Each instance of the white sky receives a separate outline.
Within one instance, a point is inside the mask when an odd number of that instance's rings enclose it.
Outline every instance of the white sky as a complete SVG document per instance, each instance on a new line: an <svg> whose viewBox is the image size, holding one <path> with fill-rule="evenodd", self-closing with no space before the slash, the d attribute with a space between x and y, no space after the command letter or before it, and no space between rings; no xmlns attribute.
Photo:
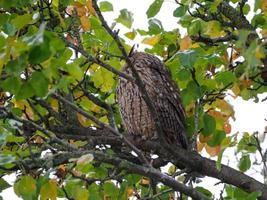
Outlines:
<svg viewBox="0 0 267 200"><path fill-rule="evenodd" d="M245 101L240 98L234 99L230 97L226 99L234 106L236 121L232 123L232 133L237 133L248 132L252 133L256 131L263 133L265 125L267 127L267 122L263 119L267 119L267 101L264 102L254 103L253 100ZM113 19L117 18L121 9L126 8L134 14L134 19L133 28L138 29L136 28L146 29L146 31L148 26L146 12L149 6L154 0L108 0L113 4L114 12L104 13L105 17L109 24L113 23ZM177 23L177 19L173 17L172 13L176 8L177 6L174 0L165 0L161 9L159 13L155 18L159 19L162 23L165 30L172 30L179 27ZM13 188L9 188L2 192L3 200L15 200L20 199L13 193ZM219 191L218 188L215 190L210 188L216 188L212 185L218 181L211 178L205 178L203 186L208 187L213 191ZM231 159L235 156L234 151L230 149L225 154L224 162L226 165L229 158ZM125 29L122 25L118 25L121 34L128 32L129 30ZM254 174L253 177L260 181L263 181L261 176L258 174ZM15 176L13 175L7 180L11 183L15 180ZM251 6L254 4L254 0L249 0ZM266 98L267 94L265 95L260 95L261 98ZM138 43L140 42L139 38L133 42ZM186 32L181 31L182 36L184 36ZM249 174L255 173L251 171L247 173Z"/></svg>

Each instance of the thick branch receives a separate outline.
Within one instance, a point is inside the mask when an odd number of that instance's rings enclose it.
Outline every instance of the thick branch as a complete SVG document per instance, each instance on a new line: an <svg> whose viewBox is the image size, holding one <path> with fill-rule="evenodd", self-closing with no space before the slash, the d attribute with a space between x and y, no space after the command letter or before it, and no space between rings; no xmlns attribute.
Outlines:
<svg viewBox="0 0 267 200"><path fill-rule="evenodd" d="M241 13L237 12L237 10L231 6L225 1L222 1L219 5L217 10L230 20L237 29L241 29L254 30L253 26L249 23L249 22Z"/></svg>
<svg viewBox="0 0 267 200"><path fill-rule="evenodd" d="M267 200L267 186L264 184L247 175L228 166L222 164L221 170L218 170L216 166L216 162L207 158L205 158L196 153L187 151L179 147L171 147L168 149L171 153L166 154L166 150L158 144L156 145L151 143L149 144L147 143L149 147L146 148L158 149L165 158L166 156L171 157L173 163L181 163L190 169L204 175L216 178L222 181L222 182L230 184L240 188L248 192L262 191L262 196L258 199Z"/></svg>
<svg viewBox="0 0 267 200"><path fill-rule="evenodd" d="M88 151L82 151L84 152L67 153L63 153L53 159L53 163L58 165L60 164L69 162L69 158L73 158L78 157L85 154L91 154L93 155L95 160L101 162L103 162L111 164L117 167L118 169L125 170L131 173L136 173L153 179L159 182L161 182L170 187L174 189L173 190L181 192L188 196L192 197L193 199L200 200L208 200L208 198L202 194L198 192L193 188L187 186L181 183L180 183L173 178L163 173L162 173L158 170L134 164L116 157L109 156L105 154L100 152ZM33 163L31 159L27 159L22 162L22 164L26 167L32 169L41 167L43 165L44 161L43 159L37 159L35 163L34 161Z"/></svg>

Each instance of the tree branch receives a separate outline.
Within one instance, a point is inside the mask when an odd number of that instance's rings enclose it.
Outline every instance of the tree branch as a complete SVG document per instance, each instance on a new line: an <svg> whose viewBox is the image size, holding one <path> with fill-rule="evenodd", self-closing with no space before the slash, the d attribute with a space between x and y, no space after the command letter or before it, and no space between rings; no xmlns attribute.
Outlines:
<svg viewBox="0 0 267 200"><path fill-rule="evenodd" d="M121 170L125 170L128 172L132 173L136 173L153 179L163 183L172 188L173 188L173 190L181 192L188 196L189 196L196 200L208 200L208 198L194 189L176 181L175 179L167 175L162 173L158 170L134 164L130 162L121 159L117 157L113 157L100 152L92 151L81 151L83 152L76 151L78 152L68 153L62 153L53 159L53 163L58 165L61 164L66 163L68 162L70 158L76 158L81 156L85 154L91 154L94 156L94 160L111 164ZM33 163L31 159L27 159L20 163L18 164L23 164L26 168L35 169L41 167L43 162L44 162L44 159L39 159L38 158L36 162L34 162Z"/></svg>

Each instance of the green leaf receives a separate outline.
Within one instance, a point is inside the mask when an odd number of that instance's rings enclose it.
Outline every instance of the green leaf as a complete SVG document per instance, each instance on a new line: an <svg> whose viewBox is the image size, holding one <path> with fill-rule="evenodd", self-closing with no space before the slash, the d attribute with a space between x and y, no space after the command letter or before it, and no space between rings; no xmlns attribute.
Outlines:
<svg viewBox="0 0 267 200"><path fill-rule="evenodd" d="M100 186L94 183L90 185L88 189L89 193L89 197L88 200L101 200L103 199L100 192Z"/></svg>
<svg viewBox="0 0 267 200"><path fill-rule="evenodd" d="M264 15L262 14L257 14L259 15L255 15L252 20L252 22L251 22L253 26L258 27L256 26L261 26L265 24L266 24L266 19Z"/></svg>
<svg viewBox="0 0 267 200"><path fill-rule="evenodd" d="M187 85L186 88L181 91L181 94L184 106L185 105L187 105L193 101L194 101L200 97L201 97L202 94L201 89L201 88L196 85L194 81L190 81Z"/></svg>
<svg viewBox="0 0 267 200"><path fill-rule="evenodd" d="M21 55L21 56L14 60L10 60L6 65L5 70L8 74L20 76L22 72L25 68L27 65L26 56L22 55L24 56Z"/></svg>
<svg viewBox="0 0 267 200"><path fill-rule="evenodd" d="M257 66L261 64L261 61L255 56L256 54L256 50L258 47L257 43L255 42L257 41L253 41L248 48L243 51L245 52L242 52L242 56L244 56L248 68L252 68Z"/></svg>
<svg viewBox="0 0 267 200"><path fill-rule="evenodd" d="M52 3L52 5L56 7L57 8L58 8L59 2L59 0L53 0Z"/></svg>
<svg viewBox="0 0 267 200"><path fill-rule="evenodd" d="M50 47L48 39L45 39L44 42L38 45L33 46L30 50L29 54L29 58L28 59L31 64L39 64L48 59L51 55Z"/></svg>
<svg viewBox="0 0 267 200"><path fill-rule="evenodd" d="M104 189L105 196L106 195L111 197L111 199L117 199L118 193L119 195L119 191L118 189L113 182L106 182L103 187Z"/></svg>
<svg viewBox="0 0 267 200"><path fill-rule="evenodd" d="M74 180L69 180L66 184L65 188L70 197L71 197L76 200L88 200L89 196L89 193L87 189L82 187L84 186L83 185L81 181L76 179Z"/></svg>
<svg viewBox="0 0 267 200"><path fill-rule="evenodd" d="M117 22L122 24L128 28L131 28L134 18L133 20L133 14L126 9L122 9L121 11L120 9L120 14L118 18L116 20Z"/></svg>
<svg viewBox="0 0 267 200"><path fill-rule="evenodd" d="M148 22L149 25L148 30L149 28L149 33L152 34L158 34L162 32L163 31L163 27L160 20L154 19L150 19Z"/></svg>
<svg viewBox="0 0 267 200"><path fill-rule="evenodd" d="M16 182L14 186L14 190L16 194L20 197L20 196L24 198L25 199L32 199L32 197L34 194L36 190L36 181L30 176L22 176L19 181Z"/></svg>
<svg viewBox="0 0 267 200"><path fill-rule="evenodd" d="M174 10L173 15L173 16L177 17L181 17L184 16L188 8L188 6L184 6L182 5L180 6Z"/></svg>
<svg viewBox="0 0 267 200"><path fill-rule="evenodd" d="M136 37L136 31L130 31L132 32L128 32L124 34L126 37L132 40Z"/></svg>
<svg viewBox="0 0 267 200"><path fill-rule="evenodd" d="M14 36L16 32L17 31L15 26L9 23L5 23L2 27L4 29L2 29L4 33L5 33L10 36Z"/></svg>
<svg viewBox="0 0 267 200"><path fill-rule="evenodd" d="M178 55L181 65L188 68L192 68L194 65L197 59L198 55L199 54L195 51L197 50L185 50L187 51L180 52L175 55Z"/></svg>
<svg viewBox="0 0 267 200"><path fill-rule="evenodd" d="M221 144L221 143L226 136L225 132L220 130L218 130L215 132L214 133L212 138L213 139L208 142L209 146L214 147Z"/></svg>
<svg viewBox="0 0 267 200"><path fill-rule="evenodd" d="M243 12L246 16L250 11L250 5L249 4L245 4L243 8Z"/></svg>
<svg viewBox="0 0 267 200"><path fill-rule="evenodd" d="M249 155L243 155L239 163L239 166L238 166L241 171L244 172L248 170L251 166L251 163Z"/></svg>
<svg viewBox="0 0 267 200"><path fill-rule="evenodd" d="M224 84L222 85L225 86L229 84L234 82L236 79L236 78L232 72L228 71L223 71L225 72L219 72L216 77L216 81L220 84Z"/></svg>
<svg viewBox="0 0 267 200"><path fill-rule="evenodd" d="M26 140L25 139L24 137L21 137L13 135L8 135L6 138L6 142L13 142L20 143Z"/></svg>
<svg viewBox="0 0 267 200"><path fill-rule="evenodd" d="M214 132L216 127L216 123L215 119L211 116L207 114L204 114L203 119L203 129L202 134L205 136L207 136L213 133Z"/></svg>
<svg viewBox="0 0 267 200"><path fill-rule="evenodd" d="M7 133L3 132L1 133L0 134L0 147L2 147L6 142L6 137L9 135Z"/></svg>
<svg viewBox="0 0 267 200"><path fill-rule="evenodd" d="M26 83L22 84L18 91L16 96L15 97L17 100L26 99L33 96L35 93L34 89L32 88L31 83L30 85L27 81Z"/></svg>
<svg viewBox="0 0 267 200"><path fill-rule="evenodd" d="M200 20L196 20L194 21L189 24L187 25L189 25L188 29L188 33L190 36L199 35L197 34L202 33L202 27L201 22Z"/></svg>
<svg viewBox="0 0 267 200"><path fill-rule="evenodd" d="M76 192L74 196L73 196L75 200L88 200L89 196L89 193L87 189L83 188L80 188L80 187L76 189Z"/></svg>
<svg viewBox="0 0 267 200"><path fill-rule="evenodd" d="M5 154L0 154L0 165L3 165L13 163L16 159L14 156Z"/></svg>
<svg viewBox="0 0 267 200"><path fill-rule="evenodd" d="M102 92L107 92L111 90L114 83L115 82L113 78L113 74L109 71L103 68L99 68L94 74L92 78L91 79L94 83L95 87L100 88Z"/></svg>
<svg viewBox="0 0 267 200"><path fill-rule="evenodd" d="M1 87L6 91L10 92L12 94L16 95L19 90L22 83L21 82L19 78L14 76L9 78L8 78L4 80L1 84Z"/></svg>
<svg viewBox="0 0 267 200"><path fill-rule="evenodd" d="M81 80L83 77L83 72L81 68L76 63L72 63L70 64L69 64L66 66L67 70L71 76L77 80Z"/></svg>
<svg viewBox="0 0 267 200"><path fill-rule="evenodd" d="M153 17L159 12L164 1L165 0L155 0L150 6L146 13L147 17L149 18Z"/></svg>
<svg viewBox="0 0 267 200"><path fill-rule="evenodd" d="M191 76L191 74L188 70L184 69L180 70L180 71L176 73L176 76L179 80L184 81L189 80Z"/></svg>
<svg viewBox="0 0 267 200"><path fill-rule="evenodd" d="M23 15L19 15L14 19L11 21L12 23L18 30L22 28L26 25L30 23L31 23L32 19L32 15L30 14L25 14Z"/></svg>
<svg viewBox="0 0 267 200"><path fill-rule="evenodd" d="M42 186L40 192L41 200L48 200L46 199L55 200L57 199L57 185L55 181L49 180L51 181L49 181L43 185Z"/></svg>
<svg viewBox="0 0 267 200"><path fill-rule="evenodd" d="M247 196L245 199L246 200L257 200L258 198L259 197L260 197L262 193L260 191L257 191L253 192L248 195Z"/></svg>
<svg viewBox="0 0 267 200"><path fill-rule="evenodd" d="M228 197L232 197L233 199L234 195L234 187L229 185L226 185L225 191L226 191Z"/></svg>
<svg viewBox="0 0 267 200"><path fill-rule="evenodd" d="M100 2L100 8L101 12L104 12L113 11L113 6L110 2L106 1L102 1L104 2Z"/></svg>
<svg viewBox="0 0 267 200"><path fill-rule="evenodd" d="M199 192L203 194L208 197L212 197L212 193L208 190L202 187L197 186L195 189Z"/></svg>
<svg viewBox="0 0 267 200"><path fill-rule="evenodd" d="M46 78L42 72L35 71L32 75L29 81L29 83L33 89L36 95L42 97L46 95L48 91L48 86L49 82Z"/></svg>
<svg viewBox="0 0 267 200"><path fill-rule="evenodd" d="M0 192L1 192L6 189L12 186L2 178L0 178Z"/></svg>
<svg viewBox="0 0 267 200"><path fill-rule="evenodd" d="M245 132L242 138L239 142L237 146L237 150L238 152L243 151L247 151L249 153L255 153L257 150L256 143L257 145L255 138L249 134L250 133Z"/></svg>

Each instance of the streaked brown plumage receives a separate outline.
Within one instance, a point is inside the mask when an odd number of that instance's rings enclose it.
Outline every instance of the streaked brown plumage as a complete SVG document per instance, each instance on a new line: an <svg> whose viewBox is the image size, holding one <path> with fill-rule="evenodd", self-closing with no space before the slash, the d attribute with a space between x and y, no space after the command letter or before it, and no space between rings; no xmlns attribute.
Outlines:
<svg viewBox="0 0 267 200"><path fill-rule="evenodd" d="M164 63L154 56L146 53L135 52L130 55L130 60L132 61L132 65L137 71L145 86L145 88L151 100L153 101L155 109L157 113L167 142L171 144L176 144L181 146L186 149L188 145L184 124L185 118L184 110L182 106L179 91L177 86L172 80L171 75ZM155 134L155 124L148 108L139 90L137 85L121 77L120 77L116 95L116 99L119 105L124 127L129 134L139 136L145 139L151 139ZM131 67L126 64L123 68L123 72L127 74L132 75Z"/></svg>

